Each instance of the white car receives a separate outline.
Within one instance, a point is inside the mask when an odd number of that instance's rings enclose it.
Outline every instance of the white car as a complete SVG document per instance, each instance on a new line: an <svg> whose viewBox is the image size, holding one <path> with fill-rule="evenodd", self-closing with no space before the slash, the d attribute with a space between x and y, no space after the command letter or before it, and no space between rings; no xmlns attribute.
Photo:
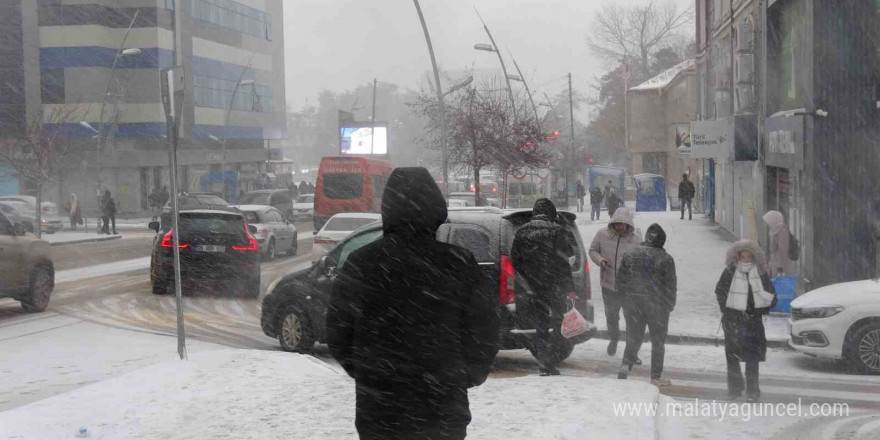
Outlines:
<svg viewBox="0 0 880 440"><path fill-rule="evenodd" d="M880 282L872 280L864 280L827 286L809 292L795 299L791 304L791 335L789 345L800 352L817 357L847 360L860 371L867 374L880 374Z"/></svg>
<svg viewBox="0 0 880 440"><path fill-rule="evenodd" d="M29 223L32 228L36 228L36 198L32 196L6 196L0 197L0 202L3 206L0 209L6 214L10 214L14 211L23 222ZM64 221L59 215L57 205L51 202L41 202L42 209L41 216L42 231L50 234L62 229L64 225Z"/></svg>
<svg viewBox="0 0 880 440"><path fill-rule="evenodd" d="M325 255L336 246L336 244L348 237L353 232L361 227L381 221L381 214L375 213L342 213L332 216L319 231L315 233L312 254L312 261L316 263Z"/></svg>
<svg viewBox="0 0 880 440"><path fill-rule="evenodd" d="M305 194L298 197L293 205L293 210L294 218L299 219L311 219L314 215L314 194Z"/></svg>
<svg viewBox="0 0 880 440"><path fill-rule="evenodd" d="M279 210L271 206L259 205L239 205L235 207L245 218L248 225L255 228L253 234L259 245L260 252L266 260L273 260L278 253L285 252L292 257L298 253L298 233L294 224L286 220Z"/></svg>

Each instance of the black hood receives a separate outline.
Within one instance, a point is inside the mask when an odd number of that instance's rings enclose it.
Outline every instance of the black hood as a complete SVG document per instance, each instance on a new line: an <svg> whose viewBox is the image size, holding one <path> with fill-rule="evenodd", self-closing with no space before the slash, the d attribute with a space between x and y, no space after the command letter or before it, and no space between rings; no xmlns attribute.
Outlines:
<svg viewBox="0 0 880 440"><path fill-rule="evenodd" d="M643 244L645 245L662 249L664 247L666 240L666 235L664 230L659 225L655 223L650 226L647 230Z"/></svg>
<svg viewBox="0 0 880 440"><path fill-rule="evenodd" d="M439 227L447 218L446 202L439 188L427 170L421 167L395 168L386 184L382 199L381 210L384 234L399 233L433 237Z"/></svg>
<svg viewBox="0 0 880 440"><path fill-rule="evenodd" d="M546 215L550 220L555 221L557 217L557 212L555 206L551 200L546 198L539 198L535 203L533 209L533 216Z"/></svg>

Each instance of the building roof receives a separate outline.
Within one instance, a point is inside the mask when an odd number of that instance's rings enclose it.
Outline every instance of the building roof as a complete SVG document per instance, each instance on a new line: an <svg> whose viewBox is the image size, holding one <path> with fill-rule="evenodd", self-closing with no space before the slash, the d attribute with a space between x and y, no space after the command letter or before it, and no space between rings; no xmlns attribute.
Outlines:
<svg viewBox="0 0 880 440"><path fill-rule="evenodd" d="M673 82L679 74L686 71L695 69L696 64L694 59L687 59L681 63L634 87L629 88L630 91L642 91L663 89L673 83Z"/></svg>

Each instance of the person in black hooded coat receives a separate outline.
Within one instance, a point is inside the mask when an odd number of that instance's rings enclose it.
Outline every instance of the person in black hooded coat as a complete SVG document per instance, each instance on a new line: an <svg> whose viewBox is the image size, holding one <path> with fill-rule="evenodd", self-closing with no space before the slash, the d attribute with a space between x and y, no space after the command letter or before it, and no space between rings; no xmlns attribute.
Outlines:
<svg viewBox="0 0 880 440"><path fill-rule="evenodd" d="M651 371L652 383L656 385L664 384L661 379L665 354L665 340L667 336L669 317L675 306L677 293L677 279L674 259L663 249L666 239L665 231L657 224L652 224L648 229L642 244L628 251L624 256L617 274L617 282L621 292L626 292L623 302L624 315L627 327L626 346L618 378L625 379L636 361L637 355L643 341L646 326L649 330L652 344Z"/></svg>
<svg viewBox="0 0 880 440"><path fill-rule="evenodd" d="M525 279L535 296L530 312L534 314L537 332L533 352L541 365L541 375L558 375L559 373L554 364L552 351L554 334L558 336L564 314L568 309L565 296L574 292L574 283L568 259L574 252L571 246L570 233L559 223L556 208L550 199L542 198L535 202L532 219L517 231L511 249L511 259L517 273ZM554 329L556 333L551 334L548 329Z"/></svg>
<svg viewBox="0 0 880 440"><path fill-rule="evenodd" d="M464 439L471 417L466 389L484 383L498 349L499 325L496 296L491 282L481 271L473 255L468 250L435 240L436 231L447 218L446 203L437 185L425 168L397 168L389 177L382 200L383 237L351 254L334 282L327 317L328 344L332 355L356 382L356 427L361 439Z"/></svg>

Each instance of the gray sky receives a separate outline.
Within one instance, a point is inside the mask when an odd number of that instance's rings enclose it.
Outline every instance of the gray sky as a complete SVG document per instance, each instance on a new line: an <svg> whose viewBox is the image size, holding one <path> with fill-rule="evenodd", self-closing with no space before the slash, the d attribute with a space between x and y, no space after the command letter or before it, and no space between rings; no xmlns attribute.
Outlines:
<svg viewBox="0 0 880 440"><path fill-rule="evenodd" d="M284 0L284 11L287 101L290 108L299 109L308 102L314 104L320 90L344 91L369 82L374 78L416 90L431 68L425 41L412 0ZM499 65L495 54L473 50L474 43L489 43L474 9L478 8L503 52L510 71L513 67L506 49L512 51L530 86L539 97L545 91L550 97L567 88L566 74L573 73L574 88L587 93L590 83L608 67L589 51L584 40L595 12L610 0L420 0L440 66L443 70L482 69L497 69ZM692 4L693 0L674 0L683 8ZM624 4L640 4L645 0L616 0Z"/></svg>

